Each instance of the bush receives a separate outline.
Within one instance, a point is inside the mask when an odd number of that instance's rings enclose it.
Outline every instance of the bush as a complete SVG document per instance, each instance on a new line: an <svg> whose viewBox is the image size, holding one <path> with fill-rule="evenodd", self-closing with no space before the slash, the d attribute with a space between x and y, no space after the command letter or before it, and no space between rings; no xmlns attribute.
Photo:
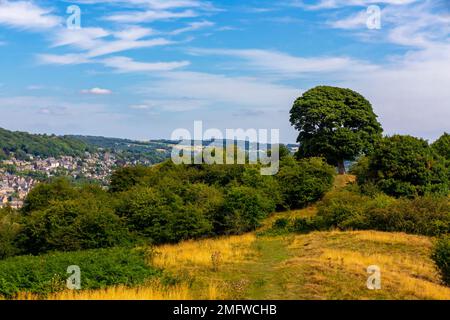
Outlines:
<svg viewBox="0 0 450 320"><path fill-rule="evenodd" d="M334 227L346 230L356 229L365 230L369 229L393 232L402 232L432 236L440 235L450 232L450 203L447 197L428 196L411 199L404 198L397 199L381 194L371 197L347 190L329 193L318 205L318 216L322 221L326 227Z"/></svg>
<svg viewBox="0 0 450 320"><path fill-rule="evenodd" d="M297 233L308 233L312 231L319 230L321 229L321 224L321 220L317 218L298 218L294 219L291 225L290 230Z"/></svg>
<svg viewBox="0 0 450 320"><path fill-rule="evenodd" d="M195 206L189 203L185 202L183 198L175 193L169 192L164 193L160 190L154 188L142 187L137 187L121 195L122 201L117 210L118 214L125 219L126 224L131 231L155 244L167 242L175 242L210 234L212 228L212 224L205 213L200 206ZM199 198L207 194L195 193L196 189L192 188L189 195L190 199L195 199L196 194Z"/></svg>
<svg viewBox="0 0 450 320"><path fill-rule="evenodd" d="M18 235L21 229L21 226L19 222L19 217L16 212L9 208L0 209L0 260L4 259L8 257L21 253L16 243Z"/></svg>
<svg viewBox="0 0 450 320"><path fill-rule="evenodd" d="M81 289L98 289L121 284L129 286L140 284L150 277L157 275L161 272L147 265L147 255L143 250L120 248L111 248L65 253L53 253L40 256L19 256L0 261L0 294L9 298L20 292L27 292L45 295L49 293L64 290L66 286L66 279L71 275L67 273L67 266L76 265L81 268Z"/></svg>
<svg viewBox="0 0 450 320"><path fill-rule="evenodd" d="M225 197L223 209L223 216L217 221L218 225L222 225L225 233L240 233L253 230L260 226L262 219L266 218L268 214L275 210L275 202L260 191L244 186L240 186L236 187L232 187L227 193Z"/></svg>
<svg viewBox="0 0 450 320"><path fill-rule="evenodd" d="M448 236L443 237L437 241L435 245L433 250L432 257L436 264L441 274L442 279L446 284L450 286L450 235L446 235Z"/></svg>
<svg viewBox="0 0 450 320"><path fill-rule="evenodd" d="M23 227L20 233L20 245L26 253L37 254L53 250L66 251L111 247L121 245L128 243L130 239L125 225L108 204L92 196L81 202L76 200L56 201L46 209L35 211L23 219Z"/></svg>
<svg viewBox="0 0 450 320"><path fill-rule="evenodd" d="M284 207L290 209L301 208L315 202L321 198L332 186L335 174L334 168L326 164L322 159L318 158L303 159L298 162L291 157L286 157L281 163L280 171L276 177L282 193Z"/></svg>
<svg viewBox="0 0 450 320"><path fill-rule="evenodd" d="M373 206L368 212L369 228L389 232L393 231L432 236L438 236L450 232L450 204L447 197L440 198L435 196L426 196L413 199L399 199L384 207Z"/></svg>
<svg viewBox="0 0 450 320"><path fill-rule="evenodd" d="M376 144L375 150L368 157L368 159L363 158L361 164L356 168L358 184L363 185L369 182L373 184L382 191L389 195L400 197L404 196L412 198L429 194L433 194L448 195L449 189L449 181L448 170L445 166L445 160L433 148L428 145L427 141L409 136L393 135L395 136L385 138Z"/></svg>

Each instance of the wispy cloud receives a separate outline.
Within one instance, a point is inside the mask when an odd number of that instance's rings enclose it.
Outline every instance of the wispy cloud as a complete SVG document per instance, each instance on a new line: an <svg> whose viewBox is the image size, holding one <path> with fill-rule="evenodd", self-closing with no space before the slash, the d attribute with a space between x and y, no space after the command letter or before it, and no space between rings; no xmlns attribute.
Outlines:
<svg viewBox="0 0 450 320"><path fill-rule="evenodd" d="M97 87L93 87L95 88L81 90L81 93L85 94L96 95L108 95L112 94L112 92L111 90Z"/></svg>
<svg viewBox="0 0 450 320"><path fill-rule="evenodd" d="M197 72L169 72L159 76L159 78L138 90L137 94L147 95L153 98L158 97L159 100L195 101L197 103L201 100L201 106L218 108L225 105L229 107L243 107L277 109L281 105L290 105L295 97L300 93L299 90L289 86L273 83L256 78L244 77L235 77L223 75Z"/></svg>
<svg viewBox="0 0 450 320"><path fill-rule="evenodd" d="M59 55L53 54L39 54L37 55L38 61L39 63L43 64L66 65L74 65L87 63L91 63L93 61L91 61L83 55L79 54L63 54Z"/></svg>
<svg viewBox="0 0 450 320"><path fill-rule="evenodd" d="M313 73L323 73L341 71L346 71L350 72L355 70L366 71L372 70L377 67L367 62L357 60L347 57L303 57L293 56L282 52L256 49L197 49L189 49L190 53L198 55L217 55L234 57L245 60L249 66L256 70L281 75L299 77Z"/></svg>
<svg viewBox="0 0 450 320"><path fill-rule="evenodd" d="M185 10L177 12L168 11L164 10L160 11L150 10L145 11L133 11L115 14L110 15L105 17L105 20L114 22L127 23L141 23L145 22L147 23L156 21L161 20L165 20L185 18L191 18L196 17L200 14L192 10Z"/></svg>
<svg viewBox="0 0 450 320"><path fill-rule="evenodd" d="M52 13L52 9L43 8L35 4L31 1L18 1L0 0L0 23L9 27L24 29L37 29L39 30L53 28L61 24L62 19Z"/></svg>
<svg viewBox="0 0 450 320"><path fill-rule="evenodd" d="M170 34L175 35L188 32L197 30L214 26L216 24L210 21L202 20L204 21L193 22L189 23L187 27L182 28L171 31Z"/></svg>
<svg viewBox="0 0 450 320"><path fill-rule="evenodd" d="M105 66L110 67L114 69L118 72L124 73L133 72L155 72L168 71L184 67L189 65L191 63L188 61L164 62L139 62L127 57L114 57L108 58L101 61Z"/></svg>

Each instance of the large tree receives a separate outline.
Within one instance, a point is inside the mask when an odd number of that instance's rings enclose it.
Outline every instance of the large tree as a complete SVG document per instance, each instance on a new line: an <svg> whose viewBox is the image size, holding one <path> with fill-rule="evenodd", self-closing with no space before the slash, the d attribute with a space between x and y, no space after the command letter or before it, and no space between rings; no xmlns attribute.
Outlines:
<svg viewBox="0 0 450 320"><path fill-rule="evenodd" d="M297 156L301 158L308 157L324 157L328 163L338 166L340 175L345 173L344 160L354 160L358 155L368 152L372 147L374 142L381 137L382 129L369 101L359 94L349 89L326 86L319 86L305 92L302 96L295 101L290 113L290 123L300 132L297 140L300 144Z"/></svg>

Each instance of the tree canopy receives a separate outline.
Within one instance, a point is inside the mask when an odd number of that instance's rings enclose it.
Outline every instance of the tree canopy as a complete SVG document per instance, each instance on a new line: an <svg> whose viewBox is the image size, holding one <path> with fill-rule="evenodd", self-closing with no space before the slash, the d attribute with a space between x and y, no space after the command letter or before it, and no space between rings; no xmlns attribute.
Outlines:
<svg viewBox="0 0 450 320"><path fill-rule="evenodd" d="M369 101L358 93L349 89L327 86L319 86L305 92L302 96L295 101L290 113L290 122L299 132L297 140L300 144L297 156L301 158L310 157L324 157L328 163L339 166L339 173L345 173L344 160L354 160L357 156L370 150L375 142L381 137L382 129Z"/></svg>

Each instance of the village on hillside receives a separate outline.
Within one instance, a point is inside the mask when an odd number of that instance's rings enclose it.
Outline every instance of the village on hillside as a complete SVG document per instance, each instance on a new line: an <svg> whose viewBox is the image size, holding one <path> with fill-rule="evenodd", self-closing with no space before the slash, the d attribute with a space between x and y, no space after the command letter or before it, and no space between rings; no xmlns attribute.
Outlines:
<svg viewBox="0 0 450 320"><path fill-rule="evenodd" d="M75 180L95 181L102 185L107 185L111 174L114 168L121 166L134 165L138 164L149 165L149 161L128 160L118 159L114 153L105 152L91 153L86 152L84 157L63 156L58 158L44 158L29 156L29 160L19 160L13 157L11 159L0 161L0 207L10 206L15 209L23 207L23 202L27 195L35 185L42 181L45 181L53 177L65 176Z"/></svg>

